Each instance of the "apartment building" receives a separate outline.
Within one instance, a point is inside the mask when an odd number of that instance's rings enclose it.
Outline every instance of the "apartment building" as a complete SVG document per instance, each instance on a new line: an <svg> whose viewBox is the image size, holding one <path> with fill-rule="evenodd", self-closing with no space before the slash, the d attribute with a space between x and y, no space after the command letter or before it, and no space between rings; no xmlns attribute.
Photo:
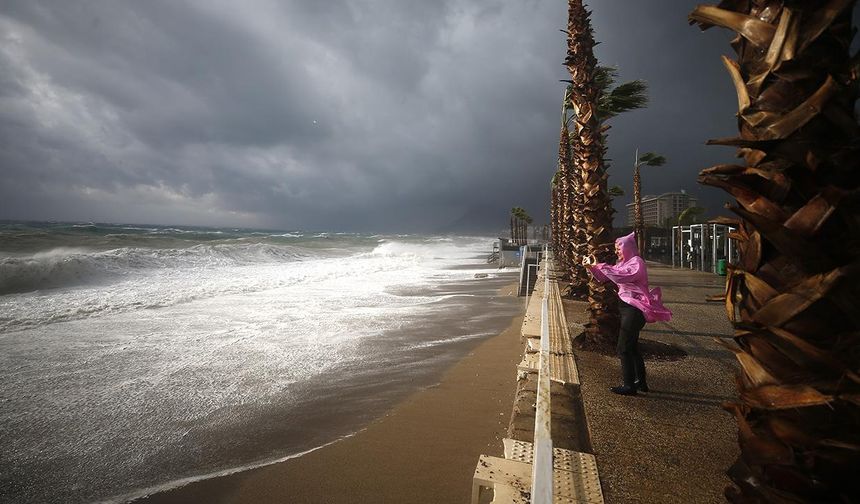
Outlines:
<svg viewBox="0 0 860 504"><path fill-rule="evenodd" d="M642 208L643 218L645 226L664 227L667 218L676 218L686 209L690 207L697 206L698 202L697 198L689 195L684 189L679 192L671 192L662 194L658 196L649 195L642 198ZM634 203L626 204L628 216L628 226L634 226Z"/></svg>

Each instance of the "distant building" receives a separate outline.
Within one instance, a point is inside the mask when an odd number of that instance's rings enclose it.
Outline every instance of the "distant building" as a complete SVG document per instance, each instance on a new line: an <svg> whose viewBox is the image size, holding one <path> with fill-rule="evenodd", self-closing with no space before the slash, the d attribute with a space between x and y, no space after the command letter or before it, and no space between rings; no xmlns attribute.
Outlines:
<svg viewBox="0 0 860 504"><path fill-rule="evenodd" d="M663 227L666 223L666 218L676 218L686 209L697 205L698 201L697 198L691 196L683 190L676 192L665 193L658 196L649 195L642 198L642 213L645 226ZM635 216L634 203L627 203L628 223L629 226L633 226Z"/></svg>

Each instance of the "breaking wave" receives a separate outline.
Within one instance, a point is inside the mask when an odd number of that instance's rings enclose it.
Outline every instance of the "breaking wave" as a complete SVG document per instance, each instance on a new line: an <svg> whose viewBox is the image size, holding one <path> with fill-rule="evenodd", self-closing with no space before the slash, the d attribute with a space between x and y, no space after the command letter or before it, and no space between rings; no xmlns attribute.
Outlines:
<svg viewBox="0 0 860 504"><path fill-rule="evenodd" d="M102 279L124 276L136 271L166 268L205 268L276 262L291 262L320 256L323 252L294 246L260 243L197 245L182 249L121 248L103 251L88 250L83 248L61 247L20 257L0 257L0 295L19 293L73 286L97 282Z"/></svg>

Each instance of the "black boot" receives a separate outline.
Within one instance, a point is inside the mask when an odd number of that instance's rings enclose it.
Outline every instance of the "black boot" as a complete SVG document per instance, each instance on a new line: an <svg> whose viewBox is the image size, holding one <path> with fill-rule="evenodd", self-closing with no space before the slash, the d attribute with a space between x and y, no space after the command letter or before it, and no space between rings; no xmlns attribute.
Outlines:
<svg viewBox="0 0 860 504"><path fill-rule="evenodd" d="M636 389L641 392L650 392L647 384L644 360L641 355L637 355L634 357L635 369L635 373L636 379L634 383Z"/></svg>
<svg viewBox="0 0 860 504"><path fill-rule="evenodd" d="M611 387L610 391L616 394L623 395L637 395L637 390L634 384L635 372L635 361L634 356L628 353L622 353L620 356L623 380L624 384L621 386L615 387Z"/></svg>
<svg viewBox="0 0 860 504"><path fill-rule="evenodd" d="M625 385L620 386L612 387L611 386L610 391L616 394L623 395L633 396L637 395L637 391L636 387Z"/></svg>

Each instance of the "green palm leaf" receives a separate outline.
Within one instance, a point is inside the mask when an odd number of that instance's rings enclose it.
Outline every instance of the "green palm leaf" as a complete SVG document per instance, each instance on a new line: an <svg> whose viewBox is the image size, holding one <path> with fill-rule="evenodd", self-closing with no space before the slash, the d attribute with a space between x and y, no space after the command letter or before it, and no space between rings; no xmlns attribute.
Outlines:
<svg viewBox="0 0 860 504"><path fill-rule="evenodd" d="M665 164L667 160L664 156L657 154L653 152L647 152L639 157L639 163L643 165L650 166L661 166Z"/></svg>

